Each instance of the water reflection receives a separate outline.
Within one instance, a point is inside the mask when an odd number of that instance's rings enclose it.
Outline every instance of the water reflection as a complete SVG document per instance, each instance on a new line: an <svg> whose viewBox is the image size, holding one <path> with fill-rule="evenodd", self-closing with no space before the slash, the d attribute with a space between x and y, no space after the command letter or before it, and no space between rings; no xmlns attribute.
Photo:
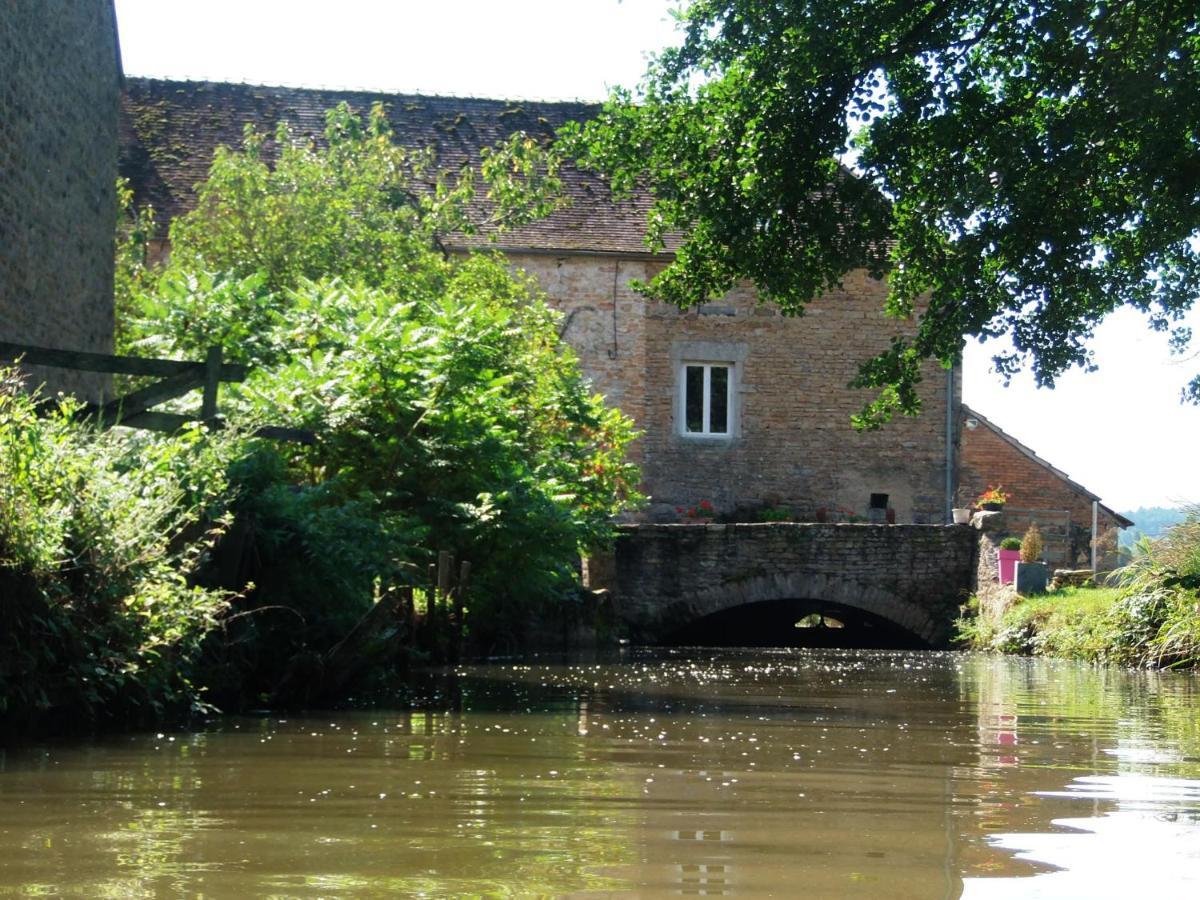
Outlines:
<svg viewBox="0 0 1200 900"><path fill-rule="evenodd" d="M1032 879L968 879L964 896L974 900L1018 896L1036 898L1128 898L1152 889L1168 888L1185 896L1196 896L1200 889L1200 781L1124 774L1076 778L1062 792L1048 792L1044 795L1074 801L1075 817L1054 819L1054 830L1042 833L1008 833L994 835L989 843L995 848L1013 853L1017 858L1054 866L1055 870Z"/></svg>
<svg viewBox="0 0 1200 900"><path fill-rule="evenodd" d="M762 892L817 897L995 897L1077 889L1064 879L1150 857L1129 835L1154 834L1155 871L1179 874L1197 862L1200 731L1196 678L1097 670L1064 663L931 654L679 650L663 656L634 654L616 664L476 666L428 687L440 699L414 711L215 721L203 734L126 736L88 744L19 749L0 757L0 894L117 896L278 894L288 896L419 895L744 895Z"/></svg>

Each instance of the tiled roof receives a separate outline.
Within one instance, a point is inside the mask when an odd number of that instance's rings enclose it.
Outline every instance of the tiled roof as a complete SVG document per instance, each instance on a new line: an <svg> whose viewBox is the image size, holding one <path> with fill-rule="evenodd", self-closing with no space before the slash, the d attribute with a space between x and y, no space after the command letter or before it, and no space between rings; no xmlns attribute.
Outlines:
<svg viewBox="0 0 1200 900"><path fill-rule="evenodd" d="M580 102L537 102L395 94L205 82L173 81L127 77L122 111L120 173L131 182L137 204L151 203L162 225L194 206L194 186L205 178L215 149L220 145L239 146L247 122L269 136L280 121L286 121L298 137L322 136L325 111L344 101L363 113L375 102L383 103L400 145L433 148L440 163L452 168L479 157L479 149L499 142L517 130L545 137L567 121L589 118L598 107ZM562 173L568 205L544 219L502 235L487 245L505 249L587 252L647 253L643 240L649 196L613 202L601 177L568 166Z"/></svg>

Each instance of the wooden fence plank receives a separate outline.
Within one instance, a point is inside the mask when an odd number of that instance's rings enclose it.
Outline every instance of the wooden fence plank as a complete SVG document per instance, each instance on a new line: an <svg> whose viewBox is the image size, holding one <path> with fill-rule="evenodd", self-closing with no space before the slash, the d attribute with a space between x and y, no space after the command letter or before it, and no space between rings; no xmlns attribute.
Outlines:
<svg viewBox="0 0 1200 900"><path fill-rule="evenodd" d="M307 430L281 426L261 426L254 431L254 436L260 438L287 441L307 445L314 445L316 441L316 436L314 432Z"/></svg>
<svg viewBox="0 0 1200 900"><path fill-rule="evenodd" d="M173 433L182 429L192 422L197 421L196 417L177 414L151 411L145 411L124 418L120 424L124 426L169 433Z"/></svg>
<svg viewBox="0 0 1200 900"><path fill-rule="evenodd" d="M29 365L42 365L84 371L159 377L164 379L101 406L90 404L80 409L79 418L95 417L103 428L121 425L171 433L178 431L195 421L205 421L210 427L223 428L224 424L217 416L217 402L220 382L243 382L250 370L246 365L223 363L223 348L218 345L209 346L203 363L132 357L60 350L0 341L0 362L21 360ZM204 388L202 406L199 415L192 415L151 411L150 407L182 395L197 388ZM296 442L309 445L315 444L316 436L312 431L280 426L263 426L253 432L255 437Z"/></svg>
<svg viewBox="0 0 1200 900"><path fill-rule="evenodd" d="M97 410L94 406L85 407L81 412L84 417L95 415L103 427L121 424L128 418L147 411L150 407L185 394L203 385L205 374L203 366L195 366L191 370L174 375L110 402Z"/></svg>
<svg viewBox="0 0 1200 900"><path fill-rule="evenodd" d="M213 345L208 348L204 365L204 377L201 416L203 420L208 421L214 420L217 415L217 404L220 381L220 371L222 360L222 349L220 345Z"/></svg>
<svg viewBox="0 0 1200 900"><path fill-rule="evenodd" d="M126 418L119 424L126 426L171 433L181 430L190 424L201 420L199 416L147 411ZM253 432L253 437L312 445L316 443L316 435L309 430L277 426L261 426ZM225 428L225 423L220 417L206 422L209 427L219 430Z"/></svg>
<svg viewBox="0 0 1200 900"><path fill-rule="evenodd" d="M84 371L121 374L166 377L192 371L203 371L204 363L134 357L61 350L0 341L0 362L14 362L19 358L29 365L53 366ZM247 378L248 367L241 364L222 363L220 370L220 380L227 382L242 382Z"/></svg>

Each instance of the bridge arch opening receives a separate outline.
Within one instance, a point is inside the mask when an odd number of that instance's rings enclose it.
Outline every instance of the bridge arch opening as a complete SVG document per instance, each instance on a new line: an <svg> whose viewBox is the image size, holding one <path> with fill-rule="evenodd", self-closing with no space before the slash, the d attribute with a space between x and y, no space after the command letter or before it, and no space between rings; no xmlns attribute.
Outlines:
<svg viewBox="0 0 1200 900"><path fill-rule="evenodd" d="M676 646L741 646L864 649L928 649L931 645L927 640L892 621L868 611L825 600L787 598L746 603L717 611L701 617L665 635L660 643Z"/></svg>

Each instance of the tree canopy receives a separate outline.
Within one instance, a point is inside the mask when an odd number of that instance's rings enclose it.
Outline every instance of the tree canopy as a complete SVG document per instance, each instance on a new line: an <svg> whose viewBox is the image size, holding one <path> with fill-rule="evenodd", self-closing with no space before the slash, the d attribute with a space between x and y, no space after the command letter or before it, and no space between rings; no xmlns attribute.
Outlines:
<svg viewBox="0 0 1200 900"><path fill-rule="evenodd" d="M855 267L889 275L889 313L918 319L914 329L862 366L855 385L879 390L857 424L877 427L896 410L915 413L923 360L955 361L966 337L1011 336L1013 349L994 358L1005 378L1027 365L1040 385L1051 385L1067 367L1093 365L1087 341L1106 314L1126 304L1140 310L1182 350L1191 335L1179 322L1200 290L1200 21L1195 0L694 0L680 15L684 41L655 57L638 91L616 91L596 121L567 131L565 145L582 162L606 172L618 193L649 187L656 197L647 240L660 248L673 232L682 236L674 261L644 288L652 295L685 307L721 295L739 278L751 278L765 298L794 315ZM1200 375L1183 392L1200 403Z"/></svg>

